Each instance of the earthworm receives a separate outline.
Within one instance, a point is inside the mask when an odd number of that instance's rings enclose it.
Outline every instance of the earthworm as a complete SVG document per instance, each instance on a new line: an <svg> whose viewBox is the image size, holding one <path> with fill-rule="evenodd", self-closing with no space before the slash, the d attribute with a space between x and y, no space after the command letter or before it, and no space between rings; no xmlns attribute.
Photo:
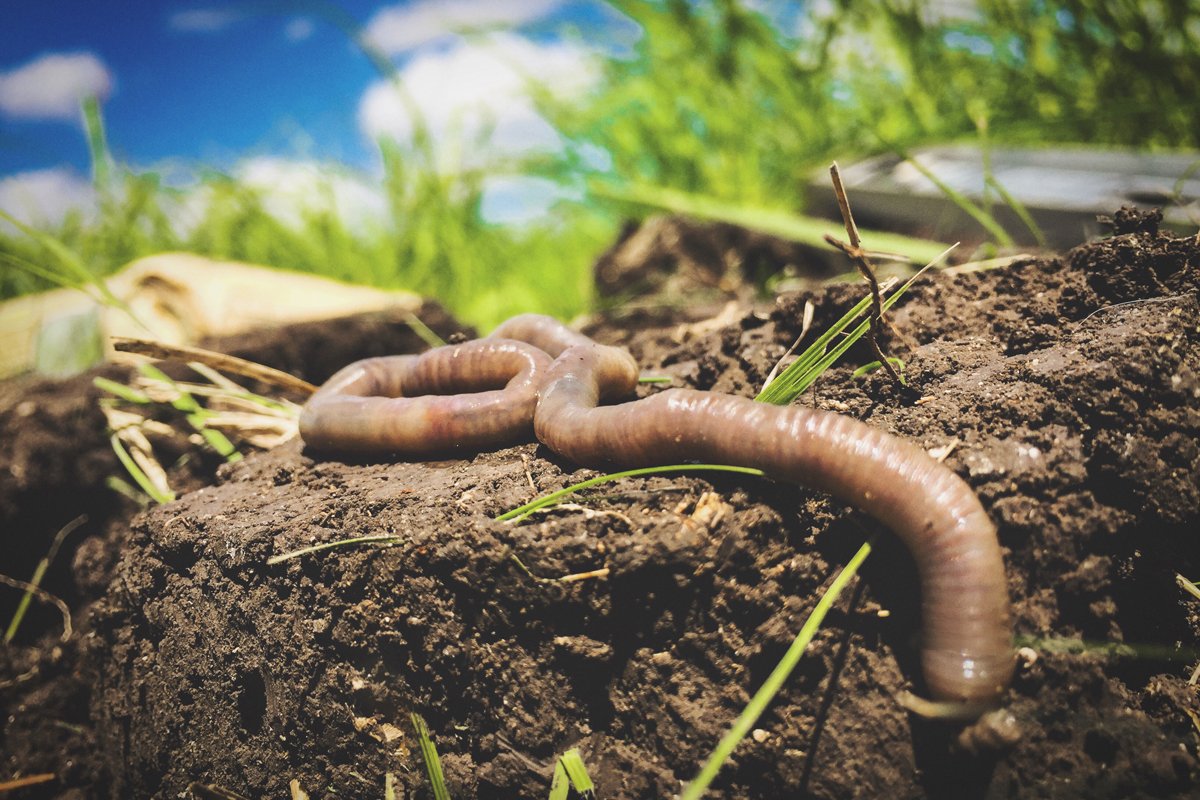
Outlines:
<svg viewBox="0 0 1200 800"><path fill-rule="evenodd" d="M372 454L400 453L417 454L484 449L527 441L532 435L532 422L539 387L552 360L544 351L527 343L498 339L485 339L433 349L418 356L392 356L359 360L339 370L310 397L300 414L299 429L304 442L315 449L345 453Z"/></svg>
<svg viewBox="0 0 1200 800"><path fill-rule="evenodd" d="M1015 668L1006 578L996 530L973 491L960 477L912 444L846 416L802 407L779 407L736 396L675 388L647 398L602 407L598 404L631 395L637 383L638 367L627 351L599 344L548 317L522 315L502 324L488 340L432 350L410 362L406 357L365 362L368 367L347 367L320 390L307 405L301 429L307 442L342 449L427 451L427 435L442 449L460 439L471 444L518 438L527 431L531 392L538 394L532 423L537 440L574 462L596 466L634 467L695 460L759 468L774 478L823 490L867 512L891 529L913 553L921 583L923 631L921 657L925 683L945 715L970 720L996 705ZM341 397L347 391L391 394L493 385L522 363L527 365L509 384L511 399L483 395L429 398L421 414L373 403L371 399ZM543 351L555 359L546 371L530 350ZM438 380L414 380L418 362L424 375L438 374ZM350 399L360 403L365 420L351 419L360 406L342 404Z"/></svg>

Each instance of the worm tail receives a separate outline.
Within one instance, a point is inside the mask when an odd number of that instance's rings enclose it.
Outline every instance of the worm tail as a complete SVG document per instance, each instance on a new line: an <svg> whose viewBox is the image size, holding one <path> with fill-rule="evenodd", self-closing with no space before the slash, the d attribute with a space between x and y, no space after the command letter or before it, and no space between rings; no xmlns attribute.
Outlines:
<svg viewBox="0 0 1200 800"><path fill-rule="evenodd" d="M937 699L983 708L996 703L1013 673L1010 611L1003 562L994 526L968 484L916 446L851 418L805 408L772 406L740 397L679 389L616 406L596 407L603 389L629 388L637 374L628 355L611 347L570 348L552 366L535 418L537 437L553 449L580 463L644 466L682 460L700 460L760 468L775 478L821 489L869 513L897 534L913 554L921 581L923 613L923 672L931 694Z"/></svg>

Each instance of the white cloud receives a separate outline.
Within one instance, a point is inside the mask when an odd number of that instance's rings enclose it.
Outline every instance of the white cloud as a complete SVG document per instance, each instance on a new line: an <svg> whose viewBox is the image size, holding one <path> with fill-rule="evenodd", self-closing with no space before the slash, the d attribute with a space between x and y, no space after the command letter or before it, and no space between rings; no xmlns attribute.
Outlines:
<svg viewBox="0 0 1200 800"><path fill-rule="evenodd" d="M288 41L296 43L306 40L314 33L315 29L314 23L311 19L304 17L298 17L290 20L285 27L284 33Z"/></svg>
<svg viewBox="0 0 1200 800"><path fill-rule="evenodd" d="M566 198L579 199L579 195L549 180L522 176L492 176L484 181L479 213L488 222L510 225L521 225L533 222L546 216L554 204Z"/></svg>
<svg viewBox="0 0 1200 800"><path fill-rule="evenodd" d="M384 8L374 15L364 29L364 39L388 55L402 54L427 43L441 40L458 32L488 28L512 28L540 19L560 5L561 0L416 0L413 2Z"/></svg>
<svg viewBox="0 0 1200 800"><path fill-rule="evenodd" d="M482 150L474 150L467 155L472 164L484 163L488 155L506 156L556 148L561 143L554 129L537 112L528 91L528 80L540 80L557 93L580 93L593 83L597 72L587 51L568 43L538 44L506 32L478 40L461 40L448 50L422 53L412 58L400 73L401 84L423 117L438 147L443 167L451 166L453 148L473 144L491 128ZM371 139L390 137L402 142L410 139L413 131L412 117L395 86L382 80L369 87L360 102L358 112L359 127Z"/></svg>
<svg viewBox="0 0 1200 800"><path fill-rule="evenodd" d="M242 18L242 13L236 10L215 8L196 8L172 13L168 18L168 26L173 30L190 33L215 33L223 30Z"/></svg>
<svg viewBox="0 0 1200 800"><path fill-rule="evenodd" d="M111 91L113 80L110 72L100 59L91 52L45 54L22 66L0 74L0 112L15 118L74 121L79 118L80 100L93 95L105 99Z"/></svg>
<svg viewBox="0 0 1200 800"><path fill-rule="evenodd" d="M261 193L267 210L279 220L293 227L304 226L306 214L317 212L333 212L352 230L360 232L374 224L383 222L389 210L388 202L381 187L349 173L311 161L299 161L273 157L256 157L240 163L233 172L240 183Z"/></svg>
<svg viewBox="0 0 1200 800"><path fill-rule="evenodd" d="M70 211L79 210L87 214L95 210L95 194L91 182L74 171L66 168L53 168L15 174L0 179L0 208L19 220L28 224L41 227L53 227L61 223ZM0 227L10 228L7 222L0 222Z"/></svg>

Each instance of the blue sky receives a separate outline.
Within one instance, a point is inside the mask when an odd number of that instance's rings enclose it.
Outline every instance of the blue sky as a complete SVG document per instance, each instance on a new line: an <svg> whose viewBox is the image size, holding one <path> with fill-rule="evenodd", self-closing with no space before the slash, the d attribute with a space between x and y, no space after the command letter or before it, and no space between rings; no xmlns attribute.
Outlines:
<svg viewBox="0 0 1200 800"><path fill-rule="evenodd" d="M333 160L370 172L375 167L374 135L404 138L409 128L402 107L360 50L310 4L274 2L216 4L47 0L7 3L0 26L0 206L32 194L44 207L33 216L55 217L54 198L85 202L88 158L77 108L79 94L101 93L110 147L119 160L138 168L210 166L236 173L248 164L259 168ZM396 64L410 90L428 113L435 133L495 123L494 150L503 154L555 146L553 133L519 94L518 79L495 65L504 58L571 90L586 86L595 75L587 44L558 33L571 25L608 47L623 28L620 18L600 3L563 0L410 0L396 4L345 0L338 4ZM482 39L458 37L453 32L477 24L502 31Z"/></svg>

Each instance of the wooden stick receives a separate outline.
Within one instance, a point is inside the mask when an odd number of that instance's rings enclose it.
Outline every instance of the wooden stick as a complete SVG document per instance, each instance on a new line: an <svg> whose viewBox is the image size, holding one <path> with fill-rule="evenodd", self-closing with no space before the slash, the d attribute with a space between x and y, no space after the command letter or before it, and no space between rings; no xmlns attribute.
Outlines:
<svg viewBox="0 0 1200 800"><path fill-rule="evenodd" d="M833 162L830 168L830 173L835 193L849 240L849 245L828 234L823 237L830 244L850 257L869 284L872 296L873 312L871 318L871 325L867 337L880 364L898 384L903 384L903 381L882 350L879 341L885 324L883 304L879 284L866 252L861 245L861 238L853 217L837 163Z"/></svg>

